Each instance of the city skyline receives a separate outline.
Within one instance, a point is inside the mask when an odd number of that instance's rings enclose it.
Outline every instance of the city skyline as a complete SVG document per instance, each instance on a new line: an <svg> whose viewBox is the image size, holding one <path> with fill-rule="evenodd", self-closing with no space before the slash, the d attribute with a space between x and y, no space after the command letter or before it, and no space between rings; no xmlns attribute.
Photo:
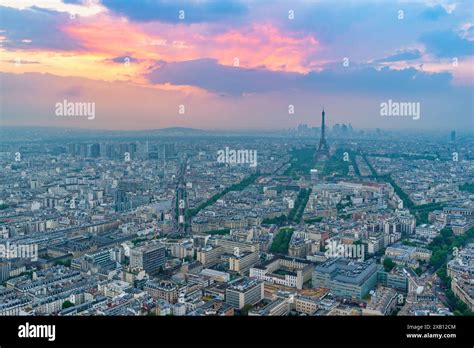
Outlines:
<svg viewBox="0 0 474 348"><path fill-rule="evenodd" d="M272 130L294 128L300 123L318 127L322 105L329 111L328 126L351 123L355 128L472 130L474 70L473 37L474 18L468 1L354 2L339 4L332 2L291 2L217 1L153 1L134 7L125 1L0 1L2 56L0 63L0 79L3 85L0 121L4 126L31 126L115 130L139 130L178 127L222 130L233 129ZM57 117L56 104L69 102L94 104L94 117ZM411 117L387 117L382 111L382 104L391 105L395 103L417 105L418 114Z"/></svg>

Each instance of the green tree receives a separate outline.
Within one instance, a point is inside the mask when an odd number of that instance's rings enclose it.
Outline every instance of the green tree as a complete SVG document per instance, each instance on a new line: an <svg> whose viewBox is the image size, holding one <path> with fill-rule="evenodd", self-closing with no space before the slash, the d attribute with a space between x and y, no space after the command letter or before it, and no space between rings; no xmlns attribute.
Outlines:
<svg viewBox="0 0 474 348"><path fill-rule="evenodd" d="M270 250L271 252L276 253L286 254L288 251L288 247L294 230L291 228L282 228L276 235L273 240Z"/></svg>
<svg viewBox="0 0 474 348"><path fill-rule="evenodd" d="M245 316L247 316L249 311L253 308L253 306L249 304L245 305L241 310L241 314Z"/></svg>
<svg viewBox="0 0 474 348"><path fill-rule="evenodd" d="M74 304L68 300L67 299L64 303L63 301L62 308L63 309L68 308L74 306Z"/></svg>
<svg viewBox="0 0 474 348"><path fill-rule="evenodd" d="M454 236L454 235L453 231L449 228L443 228L440 232L440 233L445 240L449 238Z"/></svg>
<svg viewBox="0 0 474 348"><path fill-rule="evenodd" d="M384 267L386 272L390 272L395 266L395 264L391 258L385 258L383 262Z"/></svg>

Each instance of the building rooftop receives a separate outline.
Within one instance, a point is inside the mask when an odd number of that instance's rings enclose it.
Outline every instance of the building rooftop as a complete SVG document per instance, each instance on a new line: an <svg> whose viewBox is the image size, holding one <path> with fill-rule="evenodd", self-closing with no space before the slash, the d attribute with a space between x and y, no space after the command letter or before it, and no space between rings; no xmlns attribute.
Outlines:
<svg viewBox="0 0 474 348"><path fill-rule="evenodd" d="M259 284L263 282L261 280L244 277L242 277L230 283L229 289L234 290L240 292L245 292Z"/></svg>

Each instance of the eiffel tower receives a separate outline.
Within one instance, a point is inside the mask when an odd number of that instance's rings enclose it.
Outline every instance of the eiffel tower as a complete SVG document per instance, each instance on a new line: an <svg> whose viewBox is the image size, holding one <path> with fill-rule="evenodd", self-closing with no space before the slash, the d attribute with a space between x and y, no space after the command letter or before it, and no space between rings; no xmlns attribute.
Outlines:
<svg viewBox="0 0 474 348"><path fill-rule="evenodd" d="M323 107L322 116L321 133L321 137L320 140L315 156L316 161L319 160L328 159L329 157L329 147L326 141L325 136L325 112Z"/></svg>

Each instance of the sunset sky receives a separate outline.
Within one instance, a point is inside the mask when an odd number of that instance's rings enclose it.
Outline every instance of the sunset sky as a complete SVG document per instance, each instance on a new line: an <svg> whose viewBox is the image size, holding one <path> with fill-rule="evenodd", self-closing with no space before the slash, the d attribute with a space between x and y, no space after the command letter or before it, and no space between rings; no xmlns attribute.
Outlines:
<svg viewBox="0 0 474 348"><path fill-rule="evenodd" d="M358 128L474 129L474 1L279 1L261 0L249 1L69 0L0 0L0 82L1 90L0 125L70 127L106 129L152 129L168 127L188 127L208 129L280 129L294 127L301 123L319 127L321 108L325 107L328 124L349 123ZM56 117L55 104L64 100L75 102L95 102L96 119ZM404 117L384 117L380 115L380 104L389 100L404 102L420 102L421 114L420 120ZM288 105L294 105L294 114L288 114ZM185 114L178 113L180 105L184 105Z"/></svg>

